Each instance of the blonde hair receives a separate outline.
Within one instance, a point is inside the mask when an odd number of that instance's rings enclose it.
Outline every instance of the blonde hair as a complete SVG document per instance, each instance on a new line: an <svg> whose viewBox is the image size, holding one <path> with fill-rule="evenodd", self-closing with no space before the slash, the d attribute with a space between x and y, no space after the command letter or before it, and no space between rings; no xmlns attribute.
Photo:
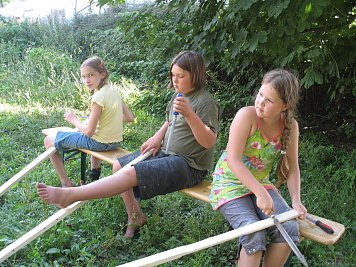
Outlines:
<svg viewBox="0 0 356 267"><path fill-rule="evenodd" d="M80 68L86 67L90 67L101 74L104 73L105 75L99 84L97 89L100 90L104 85L108 84L109 74L106 67L103 59L97 56L92 56L84 61L82 64Z"/></svg>
<svg viewBox="0 0 356 267"><path fill-rule="evenodd" d="M286 154L290 140L290 136L293 119L296 119L297 111L297 106L299 99L300 87L299 82L296 76L289 71L282 69L275 69L265 74L262 81L262 84L269 84L275 89L279 96L284 102L287 106L287 109L283 113L285 120L285 126L281 138L281 150L282 156L276 171L277 177L277 181L276 186L279 187L287 178L289 170Z"/></svg>

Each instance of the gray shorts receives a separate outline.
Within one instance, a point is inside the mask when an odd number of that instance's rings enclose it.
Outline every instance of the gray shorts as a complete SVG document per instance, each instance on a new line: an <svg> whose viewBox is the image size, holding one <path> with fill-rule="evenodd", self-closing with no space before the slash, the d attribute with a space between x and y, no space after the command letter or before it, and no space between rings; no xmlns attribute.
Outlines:
<svg viewBox="0 0 356 267"><path fill-rule="evenodd" d="M107 151L114 150L120 146L120 142L110 143L102 143L95 140L91 138L80 132L67 132L59 131L56 135L54 143L55 147L58 151L63 151L73 149L86 149L94 151Z"/></svg>
<svg viewBox="0 0 356 267"><path fill-rule="evenodd" d="M203 171L192 168L188 164L183 158L177 155L169 155L160 151L155 157L151 156L145 160L134 165L136 173L138 186L134 188L134 194L137 199L148 199L158 195L163 195L183 189L191 187L201 182L207 174L207 171ZM119 164L123 167L141 154L139 151L131 154L118 158Z"/></svg>
<svg viewBox="0 0 356 267"><path fill-rule="evenodd" d="M268 218L256 205L256 195L251 194L231 201L218 208L220 211L234 229ZM268 228L254 233L246 235L240 237L240 246L244 247L248 255L249 255L258 251L266 251L266 246L268 241L272 243L281 243L286 242L282 235L280 233L276 226L272 226ZM274 189L267 190L274 201L275 214L280 214L289 210L290 209L287 204L278 191ZM287 221L282 224L285 229L295 243L299 243L299 227L296 219Z"/></svg>

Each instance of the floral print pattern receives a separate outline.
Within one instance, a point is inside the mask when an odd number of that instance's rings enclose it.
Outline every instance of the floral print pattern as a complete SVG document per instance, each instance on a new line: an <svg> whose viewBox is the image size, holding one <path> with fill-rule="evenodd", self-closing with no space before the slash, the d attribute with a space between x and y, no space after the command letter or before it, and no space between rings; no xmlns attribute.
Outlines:
<svg viewBox="0 0 356 267"><path fill-rule="evenodd" d="M246 143L245 150L242 161L258 181L266 188L272 188L274 187L272 183L269 179L269 175L274 165L280 157L281 149L280 138L273 140L265 140L262 135L259 129L257 129L254 135L249 137ZM215 211L217 209L222 205L232 200L251 193L247 187L243 185L230 169L227 164L227 152L224 150L217 163L214 171L212 175L213 179L211 193L209 197L212 206Z"/></svg>

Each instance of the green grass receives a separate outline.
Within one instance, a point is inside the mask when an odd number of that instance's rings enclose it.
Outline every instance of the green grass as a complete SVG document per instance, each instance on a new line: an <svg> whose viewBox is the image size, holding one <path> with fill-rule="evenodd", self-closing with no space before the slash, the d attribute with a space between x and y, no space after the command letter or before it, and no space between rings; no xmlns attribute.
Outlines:
<svg viewBox="0 0 356 267"><path fill-rule="evenodd" d="M190 198L178 192L141 202L142 208L148 217L148 224L142 227L140 236L131 241L121 238L127 220L123 202L120 197L91 201L36 239L5 261L0 266L115 266L173 248L198 241L230 230L225 220L207 204ZM0 74L0 185L9 179L44 151L42 129L50 127L67 125L63 120L64 109L70 108L85 114L85 105L80 87L76 86L76 81L67 77L64 83L60 76L43 86L32 80L31 76L25 77L20 83L12 78L16 76L16 68ZM326 246L307 240L301 242L301 250L311 266L355 266L355 221L354 208L356 204L355 197L355 149L344 150L333 147L323 136L312 133L302 134L300 148L300 161L302 177L302 199L311 213L340 222L346 226L346 232L338 243L332 246ZM35 184L40 181L59 186L59 180L50 162L46 161L0 198L0 249L2 249L57 211L57 208L43 203L36 194ZM223 244L178 259L162 266L235 266L236 241L230 241ZM163 117L151 116L147 110L140 109L135 105L136 122L125 126L125 137L123 145L126 149L135 150L160 127ZM124 94L129 104L137 100L139 92L130 81L124 80ZM75 181L79 182L80 170L78 161L66 162L66 167L71 178ZM218 144L219 149L224 147L227 132L224 128ZM105 176L111 174L111 166L105 164L103 169ZM301 266L297 258L292 257L292 266ZM61 87L52 85L59 83Z"/></svg>

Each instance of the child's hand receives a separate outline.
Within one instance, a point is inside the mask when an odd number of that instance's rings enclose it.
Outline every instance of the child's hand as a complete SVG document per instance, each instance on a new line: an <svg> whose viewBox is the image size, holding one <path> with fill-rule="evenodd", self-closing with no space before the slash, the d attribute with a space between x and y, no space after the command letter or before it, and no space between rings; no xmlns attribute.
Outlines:
<svg viewBox="0 0 356 267"><path fill-rule="evenodd" d="M161 140L158 138L154 136L153 136L150 138L145 142L141 145L141 153L143 154L151 150L152 150L153 157L158 152L161 146Z"/></svg>
<svg viewBox="0 0 356 267"><path fill-rule="evenodd" d="M183 116L186 117L191 113L193 112L193 111L190 104L188 100L183 97L176 97L173 103L173 111L175 111L179 113Z"/></svg>
<svg viewBox="0 0 356 267"><path fill-rule="evenodd" d="M75 113L73 112L68 112L64 114L64 119L70 123L74 125L78 120L78 119Z"/></svg>
<svg viewBox="0 0 356 267"><path fill-rule="evenodd" d="M292 205L293 209L294 209L299 213L299 217L297 218L304 220L307 213L307 210L301 202L297 202L299 203L292 203Z"/></svg>
<svg viewBox="0 0 356 267"><path fill-rule="evenodd" d="M267 190L265 190L266 192L260 196L256 195L256 201L257 207L261 209L262 212L268 216L273 214L274 212L274 204L272 199L270 195L268 194Z"/></svg>

